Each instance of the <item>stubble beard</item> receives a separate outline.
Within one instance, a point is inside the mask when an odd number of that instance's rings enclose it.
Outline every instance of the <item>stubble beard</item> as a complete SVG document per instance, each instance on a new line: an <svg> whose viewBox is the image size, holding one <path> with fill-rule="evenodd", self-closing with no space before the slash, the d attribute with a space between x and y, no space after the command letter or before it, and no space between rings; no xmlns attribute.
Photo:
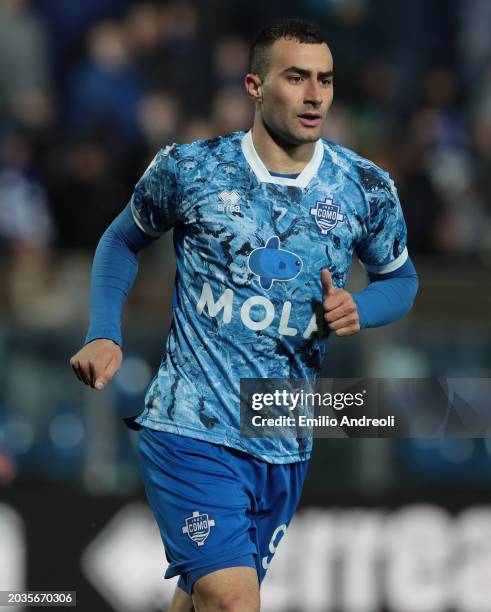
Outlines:
<svg viewBox="0 0 491 612"><path fill-rule="evenodd" d="M298 120L296 114L283 124L276 126L274 122L270 122L262 115L262 122L265 128L273 139L278 142L287 147L295 147L316 142L320 138L322 122L320 127L316 129L303 128L301 125L295 125Z"/></svg>

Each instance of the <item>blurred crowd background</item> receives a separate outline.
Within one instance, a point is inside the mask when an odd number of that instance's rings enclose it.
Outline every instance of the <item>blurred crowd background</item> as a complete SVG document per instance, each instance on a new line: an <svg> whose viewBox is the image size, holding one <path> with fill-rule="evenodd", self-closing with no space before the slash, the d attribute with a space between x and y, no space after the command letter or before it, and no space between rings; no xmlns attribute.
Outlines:
<svg viewBox="0 0 491 612"><path fill-rule="evenodd" d="M396 182L408 226L410 252L420 273L421 289L415 309L403 323L331 343L324 373L337 376L436 376L489 377L491 366L491 5L489 0L272 0L263 3L247 0L0 0L0 495L11 496L57 482L97 497L142 495L134 451L135 435L118 423L118 407L141 401L149 378L158 365L169 321L173 269L171 237L164 237L143 254L140 274L125 311L125 365L112 386L99 395L80 386L68 368L68 358L81 346L87 326L91 258L102 232L129 200L134 185L160 146L250 128L253 109L243 90L250 41L258 29L283 16L299 16L317 21L326 33L335 61L335 99L323 135L368 157L388 171ZM433 500L458 508L490 498L491 440L416 441L365 440L319 441L306 490L306 504L375 504ZM353 284L363 284L360 270L353 269Z"/></svg>

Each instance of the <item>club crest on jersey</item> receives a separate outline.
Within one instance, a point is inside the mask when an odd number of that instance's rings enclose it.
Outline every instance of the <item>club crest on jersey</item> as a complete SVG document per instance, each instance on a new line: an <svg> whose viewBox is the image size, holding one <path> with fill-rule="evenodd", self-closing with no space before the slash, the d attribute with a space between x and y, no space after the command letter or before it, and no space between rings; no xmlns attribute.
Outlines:
<svg viewBox="0 0 491 612"><path fill-rule="evenodd" d="M298 255L290 251L280 248L280 240L278 236L271 236L264 247L260 247L253 250L250 254L248 260L248 266L249 270L259 277L259 283L262 289L269 290L275 281L288 281L293 279L300 273L303 263Z"/></svg>
<svg viewBox="0 0 491 612"><path fill-rule="evenodd" d="M202 514L198 511L194 511L191 517L185 518L185 524L182 528L182 533L187 534L189 538L199 546L203 546L210 533L210 528L215 526L215 521L209 518L207 513Z"/></svg>
<svg viewBox="0 0 491 612"><path fill-rule="evenodd" d="M334 204L332 199L326 197L324 201L316 201L316 207L310 208L310 214L314 216L316 223L320 230L322 235L326 235L331 230L336 227L338 223L344 220L344 215L340 211L340 205Z"/></svg>

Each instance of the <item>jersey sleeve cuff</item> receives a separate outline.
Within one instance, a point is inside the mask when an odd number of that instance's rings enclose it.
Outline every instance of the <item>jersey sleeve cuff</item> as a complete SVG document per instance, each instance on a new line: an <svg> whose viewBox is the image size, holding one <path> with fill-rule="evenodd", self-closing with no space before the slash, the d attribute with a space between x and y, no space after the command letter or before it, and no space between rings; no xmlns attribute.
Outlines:
<svg viewBox="0 0 491 612"><path fill-rule="evenodd" d="M160 237L162 234L162 232L159 232L148 226L147 222L144 222L134 204L133 197L131 200L131 210L133 217L134 221L141 231L148 235L152 237Z"/></svg>
<svg viewBox="0 0 491 612"><path fill-rule="evenodd" d="M85 345L95 340L102 339L111 341L118 345L122 349L122 340L121 333L115 332L113 330L109 331L100 331L100 330L93 332L89 330L85 339L84 344Z"/></svg>
<svg viewBox="0 0 491 612"><path fill-rule="evenodd" d="M381 265L371 265L360 262L367 272L371 274L386 274L392 272L396 270L405 264L408 258L408 251L406 246L401 254L395 259L391 262Z"/></svg>

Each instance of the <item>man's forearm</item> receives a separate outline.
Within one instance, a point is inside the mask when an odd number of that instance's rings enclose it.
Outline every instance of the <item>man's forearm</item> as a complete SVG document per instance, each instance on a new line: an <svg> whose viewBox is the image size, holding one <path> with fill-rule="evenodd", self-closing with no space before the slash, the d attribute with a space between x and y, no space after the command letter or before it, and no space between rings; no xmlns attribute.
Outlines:
<svg viewBox="0 0 491 612"><path fill-rule="evenodd" d="M370 283L365 290L352 296L357 306L361 328L375 327L391 323L405 316L411 310L418 288L418 278L415 268L409 258L405 264L395 271L386 275L370 275Z"/></svg>
<svg viewBox="0 0 491 612"><path fill-rule="evenodd" d="M95 253L92 270L91 301L89 330L86 339L86 343L99 338L108 338L122 346L121 332L121 315L123 305L136 277L138 269L138 252L153 242L157 239L147 235L134 223L129 204L111 224L101 238Z"/></svg>

